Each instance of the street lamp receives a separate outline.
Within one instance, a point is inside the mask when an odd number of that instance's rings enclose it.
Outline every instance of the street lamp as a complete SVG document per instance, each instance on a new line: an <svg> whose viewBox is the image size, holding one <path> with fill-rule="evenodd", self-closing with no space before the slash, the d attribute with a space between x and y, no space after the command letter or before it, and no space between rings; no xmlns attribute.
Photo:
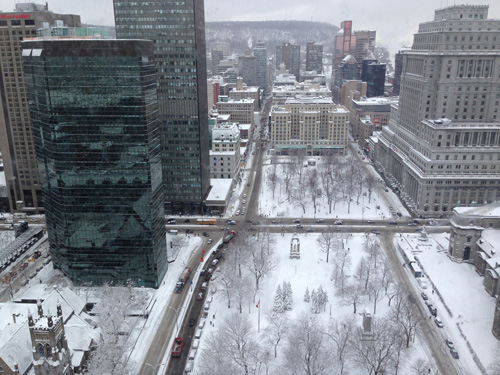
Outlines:
<svg viewBox="0 0 500 375"><path fill-rule="evenodd" d="M168 306L168 309L171 309L175 311L176 315L176 321L177 333L179 330L179 318L178 314L179 314L178 310L170 306ZM185 308L185 306L181 306L181 310L183 308Z"/></svg>
<svg viewBox="0 0 500 375"><path fill-rule="evenodd" d="M154 366L148 363L146 363L143 365L151 367L153 370L152 369L152 374L153 374L157 373L157 369L159 366L163 366L164 365L163 363L159 363Z"/></svg>

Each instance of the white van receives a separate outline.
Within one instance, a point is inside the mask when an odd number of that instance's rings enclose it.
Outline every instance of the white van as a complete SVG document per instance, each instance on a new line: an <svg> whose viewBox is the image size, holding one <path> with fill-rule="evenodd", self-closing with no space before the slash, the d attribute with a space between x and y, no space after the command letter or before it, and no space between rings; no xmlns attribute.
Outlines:
<svg viewBox="0 0 500 375"><path fill-rule="evenodd" d="M203 282L201 286L201 290L203 290L203 291L207 289L208 285L208 284L207 282Z"/></svg>
<svg viewBox="0 0 500 375"><path fill-rule="evenodd" d="M188 361L194 361L197 351L196 349L191 349L193 350L190 350L188 358Z"/></svg>
<svg viewBox="0 0 500 375"><path fill-rule="evenodd" d="M187 362L185 367L185 371L183 372L187 373L191 373L193 368L193 362Z"/></svg>
<svg viewBox="0 0 500 375"><path fill-rule="evenodd" d="M195 339L194 341L193 339L192 348L194 349L198 349L200 341L199 339Z"/></svg>
<svg viewBox="0 0 500 375"><path fill-rule="evenodd" d="M195 333L195 339L200 339L200 338L202 334L202 330L200 329L198 329Z"/></svg>
<svg viewBox="0 0 500 375"><path fill-rule="evenodd" d="M203 329L205 325L206 321L206 319L201 319L203 320L200 320L198 327L199 329Z"/></svg>

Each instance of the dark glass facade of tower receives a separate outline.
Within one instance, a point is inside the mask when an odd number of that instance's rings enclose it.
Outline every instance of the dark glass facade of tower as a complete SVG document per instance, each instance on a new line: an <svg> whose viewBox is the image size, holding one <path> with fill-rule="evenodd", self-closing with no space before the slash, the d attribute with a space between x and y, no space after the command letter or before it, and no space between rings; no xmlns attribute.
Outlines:
<svg viewBox="0 0 500 375"><path fill-rule="evenodd" d="M121 39L137 38L154 40L157 74L158 99L162 141L163 180L165 187L165 209L169 212L197 212L203 210L203 201L207 194L210 186L207 87L204 6L203 0L137 2L128 0L114 0L115 21L117 37Z"/></svg>
<svg viewBox="0 0 500 375"><path fill-rule="evenodd" d="M59 268L77 284L132 281L139 286L157 287L168 267L165 233L160 143L155 70L153 59L153 42L143 40L68 40L28 41L23 43L23 62L33 127L36 154L42 181L42 189L51 256L55 267Z"/></svg>
<svg viewBox="0 0 500 375"><path fill-rule="evenodd" d="M361 80L367 83L367 97L384 96L385 82L386 64L378 64L376 60L370 59L366 59L362 61Z"/></svg>

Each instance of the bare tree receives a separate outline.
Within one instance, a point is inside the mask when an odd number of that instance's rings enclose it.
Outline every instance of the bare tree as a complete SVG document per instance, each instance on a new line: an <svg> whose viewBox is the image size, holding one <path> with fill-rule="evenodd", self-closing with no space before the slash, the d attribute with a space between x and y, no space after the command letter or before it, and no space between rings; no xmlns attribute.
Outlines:
<svg viewBox="0 0 500 375"><path fill-rule="evenodd" d="M364 180L365 185L368 190L368 193L369 203L371 203L371 196L374 189L376 185L377 180L370 174L369 174L365 176L365 182Z"/></svg>
<svg viewBox="0 0 500 375"><path fill-rule="evenodd" d="M345 192L347 196L348 208L348 213L350 213L350 206L352 199L353 195L356 190L356 180L358 176L358 171L355 159L350 156L345 163L345 167L343 173L345 177L344 182L345 182L343 186Z"/></svg>
<svg viewBox="0 0 500 375"><path fill-rule="evenodd" d="M396 354L397 344L397 331L391 321L386 318L373 319L372 329L373 335L373 340L364 340L360 333L354 336L353 347L356 356L360 364L367 370L369 375L377 375L385 373L387 368L391 365Z"/></svg>
<svg viewBox="0 0 500 375"><path fill-rule="evenodd" d="M280 314L272 313L268 315L267 320L269 324L265 331L265 333L269 342L274 348L274 353L275 359L277 356L277 349L280 343L286 336L288 332L289 328L288 322L289 318L287 314Z"/></svg>
<svg viewBox="0 0 500 375"><path fill-rule="evenodd" d="M405 293L403 298L401 304L397 305L399 309L393 308L391 310L390 315L398 325L405 336L405 340L406 348L408 348L410 344L412 338L416 333L420 324L421 316L415 303L411 301L408 297L408 293Z"/></svg>
<svg viewBox="0 0 500 375"><path fill-rule="evenodd" d="M352 337L355 332L355 324L353 319L347 319L341 322L338 322L334 320L329 324L328 335L333 343L334 352L338 366L338 375L343 375L348 373L348 363L352 356L352 347L350 342Z"/></svg>
<svg viewBox="0 0 500 375"><path fill-rule="evenodd" d="M203 353L202 359L202 363L211 362L208 356L217 356L226 357L227 361L223 362L233 368L232 364L237 365L237 370L231 373L239 373L242 369L245 375L254 374L259 360L259 355L261 350L252 325L247 315L235 313L229 315L225 320L217 332L210 335L207 339L209 344L207 348ZM212 373L220 373L216 371ZM224 371L221 373L228 373Z"/></svg>
<svg viewBox="0 0 500 375"><path fill-rule="evenodd" d="M287 195L288 200L290 197L290 191L291 193L290 185L296 173L297 167L294 163L288 163L283 165L283 181L285 185L285 188Z"/></svg>
<svg viewBox="0 0 500 375"><path fill-rule="evenodd" d="M372 270L372 264L367 257L362 257L359 262L356 269L356 275L361 283L362 281L364 285L363 288L365 293L368 293L368 287Z"/></svg>
<svg viewBox="0 0 500 375"><path fill-rule="evenodd" d="M277 172L277 165L273 164L267 176L267 180L270 187L272 191L273 197L274 199L275 195L275 191L277 186L280 181L280 178L278 173Z"/></svg>
<svg viewBox="0 0 500 375"><path fill-rule="evenodd" d="M370 236L367 236L364 243L363 248L364 251L368 254L374 268L376 269L378 264L378 259L381 254L381 248L378 239L374 238Z"/></svg>
<svg viewBox="0 0 500 375"><path fill-rule="evenodd" d="M411 372L412 375L427 375L431 372L428 371L431 370L431 364L427 361L421 358L418 358L418 359L414 361L410 368ZM500 369L499 367L499 372L493 372L492 375L496 375L496 374L500 373Z"/></svg>
<svg viewBox="0 0 500 375"><path fill-rule="evenodd" d="M235 290L235 285L238 281L239 277L238 276L230 266L229 268L226 264L219 268L220 272L218 277L214 283L215 288L225 294L228 304L228 308L231 308L231 301L233 294Z"/></svg>
<svg viewBox="0 0 500 375"><path fill-rule="evenodd" d="M337 234L333 232L333 228L330 226L326 232L322 232L318 238L317 243L320 248L322 252L326 253L326 261L328 264L329 260L329 254L335 247L338 243Z"/></svg>
<svg viewBox="0 0 500 375"><path fill-rule="evenodd" d="M316 168L315 168L308 170L306 175L305 182L309 192L309 195L313 204L315 215L317 212L317 207L318 199L320 198L321 194L321 189L318 183L319 174Z"/></svg>
<svg viewBox="0 0 500 375"><path fill-rule="evenodd" d="M259 233L259 237L258 237L260 245L265 248L269 256L271 253L276 245L276 237L272 234L267 229L263 232Z"/></svg>
<svg viewBox="0 0 500 375"><path fill-rule="evenodd" d="M373 302L373 314L376 314L377 303L382 300L385 295L384 292L384 285L382 275L380 270L374 270L371 278L369 284L369 295Z"/></svg>
<svg viewBox="0 0 500 375"><path fill-rule="evenodd" d="M299 178L299 180L295 188L291 190L291 200L295 203L299 205L303 210L304 215L305 214L308 200L307 201L308 195L308 189L307 185L303 182L301 178Z"/></svg>
<svg viewBox="0 0 500 375"><path fill-rule="evenodd" d="M319 169L320 170L319 174L321 181L322 189L325 196L327 200L330 215L332 212L332 204L334 210L339 196L338 193L343 180L341 174L337 172L340 170L337 158L328 158L327 160L320 164Z"/></svg>
<svg viewBox="0 0 500 375"><path fill-rule="evenodd" d="M345 286L347 273L351 266L352 261L348 251L339 251L333 260L335 267L334 276L335 274L335 284L338 285L341 291L341 295L343 295Z"/></svg>
<svg viewBox="0 0 500 375"><path fill-rule="evenodd" d="M342 298L342 302L346 305L353 305L353 313L356 314L358 304L361 302L363 293L361 286L358 282L352 282L346 284L343 291Z"/></svg>
<svg viewBox="0 0 500 375"><path fill-rule="evenodd" d="M231 246L231 251L227 255L228 260L231 265L237 272L240 278L242 277L242 269L245 265L247 260L247 250L251 243L251 239L252 237L245 228L236 235L232 241Z"/></svg>
<svg viewBox="0 0 500 375"><path fill-rule="evenodd" d="M292 323L288 337L288 344L285 350L285 356L286 360L283 365L286 369L286 373L292 375L322 375L330 374L331 361L329 357L330 351L330 345L327 334L325 336L325 329L318 319L314 316L303 314L297 320Z"/></svg>
<svg viewBox="0 0 500 375"><path fill-rule="evenodd" d="M262 278L271 274L271 272L278 266L278 261L273 250L268 253L268 249L261 245L257 242L250 242L247 247L246 252L247 261L245 266L253 276L255 281L255 290L258 291L259 289L259 283Z"/></svg>

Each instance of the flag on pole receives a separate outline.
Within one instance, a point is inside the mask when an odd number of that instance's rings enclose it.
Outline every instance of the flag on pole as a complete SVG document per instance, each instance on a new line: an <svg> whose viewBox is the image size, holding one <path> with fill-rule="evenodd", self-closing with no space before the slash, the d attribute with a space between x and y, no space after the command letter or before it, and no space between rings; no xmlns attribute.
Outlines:
<svg viewBox="0 0 500 375"><path fill-rule="evenodd" d="M258 308L259 308L260 302L260 298L259 301L256 306Z"/></svg>

